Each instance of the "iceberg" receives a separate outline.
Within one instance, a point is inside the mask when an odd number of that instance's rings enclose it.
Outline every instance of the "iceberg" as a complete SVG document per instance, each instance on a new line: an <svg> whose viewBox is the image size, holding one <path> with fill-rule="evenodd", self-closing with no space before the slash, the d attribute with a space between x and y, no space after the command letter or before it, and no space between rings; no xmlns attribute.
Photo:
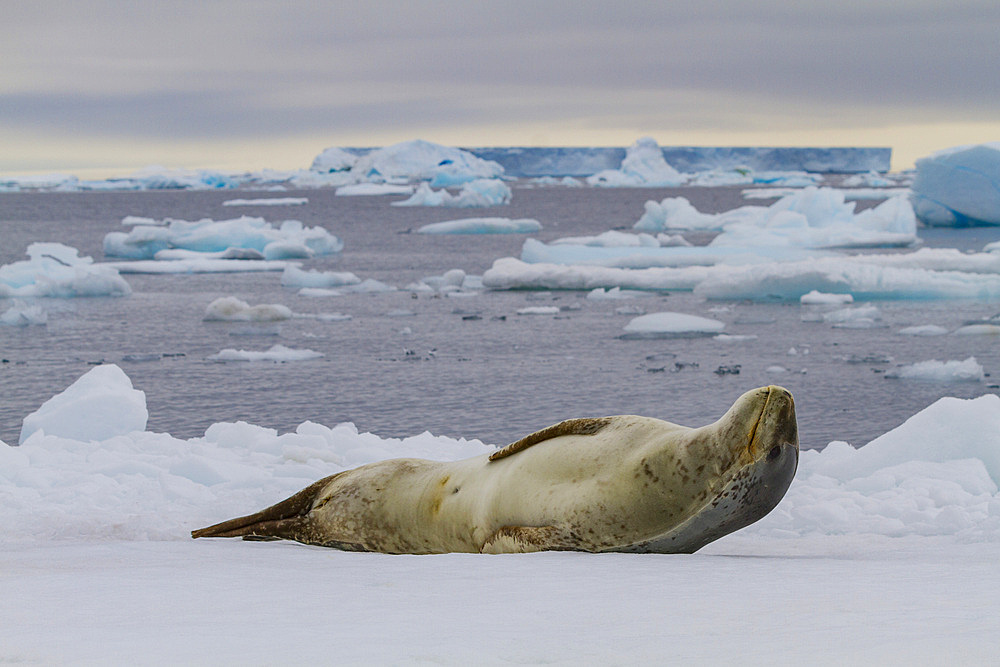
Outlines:
<svg viewBox="0 0 1000 667"><path fill-rule="evenodd" d="M310 167L310 171L324 173L328 173L350 171L358 159L358 154L354 152L337 147L331 147L324 150L318 155L314 159Z"/></svg>
<svg viewBox="0 0 1000 667"><path fill-rule="evenodd" d="M981 382L984 378L984 369L973 356L961 361L956 360L946 361L930 360L900 367L889 371L884 375L888 378L907 379L940 382Z"/></svg>
<svg viewBox="0 0 1000 667"><path fill-rule="evenodd" d="M912 186L912 201L915 212L920 221L931 226L951 226L1000 225L1000 141L970 146L960 146L939 151L916 161L916 173Z"/></svg>
<svg viewBox="0 0 1000 667"><path fill-rule="evenodd" d="M113 437L145 430L148 417L144 392L135 389L126 374L114 363L95 367L82 376L65 390L49 399L34 412L24 418L19 440L20 444L29 444L34 434L60 437L69 437L82 442L107 440Z"/></svg>
<svg viewBox="0 0 1000 667"><path fill-rule="evenodd" d="M533 219L515 219L495 217L469 218L428 224L418 228L416 232L422 234L522 234L540 231L542 227L538 221Z"/></svg>
<svg viewBox="0 0 1000 667"><path fill-rule="evenodd" d="M587 178L587 183L593 186L608 187L676 187L688 180L669 164L664 158L662 149L652 137L642 137L628 148L619 168L601 171Z"/></svg>
<svg viewBox="0 0 1000 667"><path fill-rule="evenodd" d="M126 296L131 293L131 288L114 267L94 263L91 257L80 257L77 249L59 243L37 242L28 246L27 251L29 259L0 266L0 297L53 297Z"/></svg>
<svg viewBox="0 0 1000 667"><path fill-rule="evenodd" d="M105 236L103 245L105 256L133 259L169 259L173 257L157 254L168 249L181 249L202 253L207 259L211 253L231 253L233 248L256 251L265 259L305 258L336 253L343 249L343 242L321 227L306 227L298 220L286 220L276 227L262 218L243 216L235 219L219 221L204 219L192 222L174 219L168 219L157 225L135 224L130 232L111 232ZM215 260L226 256L213 256Z"/></svg>
<svg viewBox="0 0 1000 667"><path fill-rule="evenodd" d="M372 150L359 157L351 168L350 173L358 181L386 182L397 181L427 181L437 187L455 186L479 179L495 179L504 175L504 169L498 163L480 158L468 151L421 140L412 140Z"/></svg>
<svg viewBox="0 0 1000 667"><path fill-rule="evenodd" d="M457 195L451 194L446 188L434 191L428 183L421 183L411 197L405 200L392 202L391 206L435 206L465 208L488 207L509 204L512 197L512 192L509 186L502 181L494 179L479 179L465 182Z"/></svg>
<svg viewBox="0 0 1000 667"><path fill-rule="evenodd" d="M36 304L28 304L18 299L14 301L10 307L0 315L0 325L7 326L20 326L43 325L47 324L47 313L42 307Z"/></svg>

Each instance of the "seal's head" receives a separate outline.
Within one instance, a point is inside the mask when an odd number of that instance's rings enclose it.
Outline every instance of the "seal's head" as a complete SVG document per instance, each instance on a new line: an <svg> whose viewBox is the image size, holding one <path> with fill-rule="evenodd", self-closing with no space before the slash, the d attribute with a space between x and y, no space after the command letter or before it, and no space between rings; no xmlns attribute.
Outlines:
<svg viewBox="0 0 1000 667"><path fill-rule="evenodd" d="M666 535L654 540L660 548L651 549L692 553L710 542L759 520L777 505L789 487L796 471L799 453L796 417L792 395L783 387L769 386L752 390L741 396L719 421L693 431L691 444L702 450L706 459L714 457L722 469L717 484L709 491L707 503L688 520Z"/></svg>

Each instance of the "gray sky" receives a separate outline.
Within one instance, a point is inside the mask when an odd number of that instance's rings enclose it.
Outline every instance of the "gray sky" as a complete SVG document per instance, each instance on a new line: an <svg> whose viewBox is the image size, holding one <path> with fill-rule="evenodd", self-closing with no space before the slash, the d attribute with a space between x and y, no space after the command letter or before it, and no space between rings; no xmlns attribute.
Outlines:
<svg viewBox="0 0 1000 667"><path fill-rule="evenodd" d="M318 2L237 0L149 2L3 1L0 39L0 172L105 170L123 172L148 164L251 169L304 167L327 145L367 146L417 138L457 145L625 145L646 134L667 145L892 145L897 168L909 166L914 158L950 145L1000 140L1000 4L994 0L889 0L825 2L798 0L603 3L575 2Z"/></svg>

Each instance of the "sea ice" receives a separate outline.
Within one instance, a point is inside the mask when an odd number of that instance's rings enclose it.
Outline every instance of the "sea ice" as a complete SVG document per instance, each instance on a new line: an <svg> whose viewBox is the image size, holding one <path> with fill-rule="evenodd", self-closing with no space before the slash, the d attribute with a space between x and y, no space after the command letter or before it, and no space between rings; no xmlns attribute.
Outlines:
<svg viewBox="0 0 1000 667"><path fill-rule="evenodd" d="M77 249L59 243L37 242L29 245L26 252L30 259L0 266L0 297L68 297L105 296L128 296L131 292L131 288L114 267L94 263L91 257L80 257Z"/></svg>
<svg viewBox="0 0 1000 667"><path fill-rule="evenodd" d="M129 232L112 232L106 235L103 243L106 256L133 259L154 259L160 251L167 249L183 249L203 253L218 253L234 248L255 250L270 259L332 254L342 250L343 242L322 227L306 227L298 220L286 220L276 227L262 218L244 216L236 219L217 221L206 219L192 222L170 219L162 226L137 225Z"/></svg>
<svg viewBox="0 0 1000 667"><path fill-rule="evenodd" d="M148 416L144 392L135 389L126 374L116 365L108 364L94 367L65 390L49 399L34 412L24 418L19 440L22 445L30 444L32 435L70 438L85 443L89 441L105 441L116 436L145 430Z"/></svg>
<svg viewBox="0 0 1000 667"><path fill-rule="evenodd" d="M814 290L801 296L799 301L803 305L836 305L853 303L853 296L850 294L832 294L824 293Z"/></svg>
<svg viewBox="0 0 1000 667"><path fill-rule="evenodd" d="M411 197L405 200L392 202L391 206L433 206L463 208L475 208L488 207L509 204L512 196L512 192L509 186L499 179L478 179L463 183L458 195L454 195L444 188L434 191L428 183L421 183Z"/></svg>
<svg viewBox="0 0 1000 667"><path fill-rule="evenodd" d="M40 305L34 304L29 304L16 298L7 310L0 314L0 325L13 326L45 325L47 322L47 313Z"/></svg>
<svg viewBox="0 0 1000 667"><path fill-rule="evenodd" d="M518 315L554 315L559 313L560 311L559 307L553 306L534 306L528 307L521 308L516 311Z"/></svg>
<svg viewBox="0 0 1000 667"><path fill-rule="evenodd" d="M286 287L297 288L323 288L340 287L359 284L362 280L354 274L349 272L318 271L314 269L304 270L296 266L288 266L284 269L281 279L281 284Z"/></svg>
<svg viewBox="0 0 1000 667"><path fill-rule="evenodd" d="M928 324L926 325L919 325L902 328L898 333L902 335L921 336L934 336L943 335L948 333L948 329L938 325Z"/></svg>
<svg viewBox="0 0 1000 667"><path fill-rule="evenodd" d="M955 360L944 361L932 360L920 362L904 366L888 371L884 377L890 378L909 379L942 382L981 382L984 378L984 369L973 356L961 361Z"/></svg>
<svg viewBox="0 0 1000 667"><path fill-rule="evenodd" d="M658 312L639 316L631 320L624 328L626 338L645 338L682 337L712 335L722 332L726 325L721 321L683 313L673 312Z"/></svg>
<svg viewBox="0 0 1000 667"><path fill-rule="evenodd" d="M394 195L411 195L414 191L414 186L405 184L379 183L364 182L350 185L345 185L337 188L334 196L371 196Z"/></svg>
<svg viewBox="0 0 1000 667"><path fill-rule="evenodd" d="M324 357L322 353L306 349L291 349L279 343L264 351L251 351L228 348L207 358L212 361L265 361L277 363L312 360Z"/></svg>
<svg viewBox="0 0 1000 667"><path fill-rule="evenodd" d="M542 226L536 219L514 219L498 217L485 217L483 218L469 218L428 224L416 229L417 233L426 234L514 234L533 233L541 230Z"/></svg>
<svg viewBox="0 0 1000 667"><path fill-rule="evenodd" d="M308 198L300 197L285 197L283 198L272 198L234 199L224 201L222 205L227 207L234 206L295 206L308 204Z"/></svg>
<svg viewBox="0 0 1000 667"><path fill-rule="evenodd" d="M644 137L639 139L628 148L619 168L601 171L587 178L587 183L593 186L608 187L675 187L681 185L686 181L686 177L668 164L664 158L662 149L652 137Z"/></svg>
<svg viewBox="0 0 1000 667"><path fill-rule="evenodd" d="M1000 141L976 145L953 147L932 154L916 161L916 174L912 187L912 202L917 217L927 225L942 226L1000 225Z"/></svg>
<svg viewBox="0 0 1000 667"><path fill-rule="evenodd" d="M285 320L292 318L292 311L286 306L279 304L260 304L252 307L246 302L236 297L230 296L217 298L207 306L204 318L205 321L243 321L266 322Z"/></svg>

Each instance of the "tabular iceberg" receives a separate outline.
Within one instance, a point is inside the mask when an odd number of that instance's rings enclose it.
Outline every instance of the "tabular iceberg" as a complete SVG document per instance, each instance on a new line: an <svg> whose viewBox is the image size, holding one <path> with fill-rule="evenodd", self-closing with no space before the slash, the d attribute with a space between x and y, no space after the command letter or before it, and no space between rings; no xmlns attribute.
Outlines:
<svg viewBox="0 0 1000 667"><path fill-rule="evenodd" d="M951 226L1000 225L1000 141L972 146L954 147L937 152L916 162L916 174L912 187L912 202L917 217L925 224L935 226Z"/></svg>

